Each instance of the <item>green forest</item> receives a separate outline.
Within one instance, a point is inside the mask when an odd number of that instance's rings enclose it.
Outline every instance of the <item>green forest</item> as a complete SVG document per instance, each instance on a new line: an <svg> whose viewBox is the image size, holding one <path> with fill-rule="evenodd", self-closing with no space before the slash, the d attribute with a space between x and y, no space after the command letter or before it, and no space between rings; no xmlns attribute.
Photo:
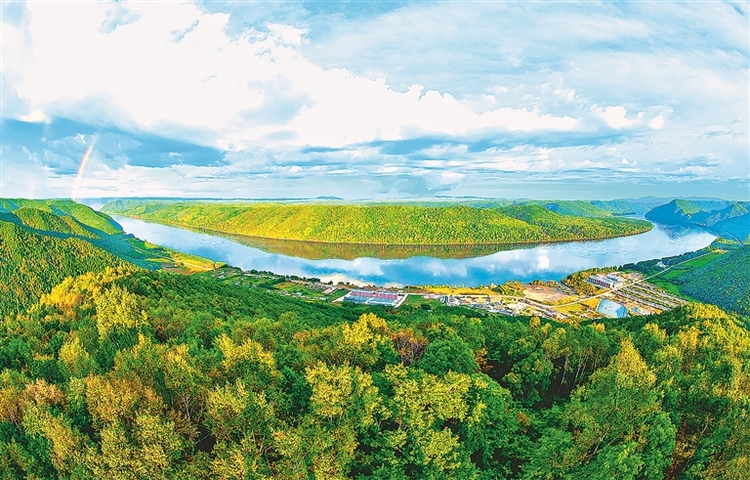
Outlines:
<svg viewBox="0 0 750 480"><path fill-rule="evenodd" d="M746 316L750 316L750 254L750 246L744 246L729 251L714 261L700 268L677 277L674 281L679 284L681 291L692 297L739 313Z"/></svg>
<svg viewBox="0 0 750 480"><path fill-rule="evenodd" d="M123 260L81 238L46 235L33 232L17 224L17 217L0 213L0 315L14 311L39 299L42 293L49 292L51 288L67 277L80 275L89 272L99 272L108 267L126 266ZM67 229L69 225L56 216L52 216L54 223L60 223Z"/></svg>
<svg viewBox="0 0 750 480"><path fill-rule="evenodd" d="M71 230L79 234L81 226L109 235L124 233L120 226L104 213L96 211L85 205L70 200L58 199L41 200L31 199L14 199L0 198L0 213L12 213L24 215L28 221L28 225L41 230L50 230L57 231L53 228L44 228L49 221L56 222L54 219L50 220L50 214L60 217L62 222L68 223ZM77 226L70 225L71 222Z"/></svg>
<svg viewBox="0 0 750 480"><path fill-rule="evenodd" d="M117 223L108 216L95 211L84 205L67 200L17 200L0 199L0 316L14 311L33 303L67 277L72 277L91 272L100 272L108 267L157 269L189 262L200 267L214 264L205 260L145 243L125 234Z"/></svg>
<svg viewBox="0 0 750 480"><path fill-rule="evenodd" d="M731 242L713 242L718 248L709 248L660 260L665 265L679 265L655 281L662 282L662 286L670 287L689 298L716 305L725 310L745 316L750 316L750 246L739 245ZM657 266L658 260L650 260L633 264L623 265L623 269L639 271L650 276L661 272L662 268ZM692 258L696 260L687 262Z"/></svg>
<svg viewBox="0 0 750 480"><path fill-rule="evenodd" d="M479 208L462 205L444 206L427 206L407 204L372 205L190 202L119 200L105 205L102 209L106 213L126 216L163 224L225 233L267 238L340 243L358 243L392 245L513 244L573 240L596 239L641 233L649 230L652 226L646 221L613 217L605 218L588 218L559 214L540 205L512 205L495 208Z"/></svg>
<svg viewBox="0 0 750 480"><path fill-rule="evenodd" d="M397 310L306 302L267 293L262 289L241 290L202 275L182 276L162 272L109 270L68 278L22 312L5 316L0 333L0 464L3 478L178 478L182 479L481 478L705 479L746 478L750 444L750 336L737 319L710 305L695 304L658 316L629 318L575 326L554 324L534 318L510 318L442 307L430 312L416 306Z"/></svg>
<svg viewBox="0 0 750 480"><path fill-rule="evenodd" d="M0 217L0 479L526 479L747 479L750 444L750 344L747 318L698 302L660 315L561 324L535 317L511 317L453 306L408 304L397 309L303 300L273 292L260 281L241 285L211 271L186 276L159 269L132 248L146 243L125 238L114 221L87 208L4 201ZM509 206L504 215L539 226L555 221L555 213L545 209ZM739 258L747 262L747 249L727 252L699 268L721 269L718 274L747 278L746 273L729 271ZM98 218L106 220L112 235L94 226Z"/></svg>

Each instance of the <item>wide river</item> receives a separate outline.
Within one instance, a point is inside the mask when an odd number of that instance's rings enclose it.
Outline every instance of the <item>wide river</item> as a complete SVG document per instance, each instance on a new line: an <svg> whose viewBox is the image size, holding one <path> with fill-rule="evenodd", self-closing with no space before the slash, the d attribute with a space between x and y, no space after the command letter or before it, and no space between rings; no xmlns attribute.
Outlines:
<svg viewBox="0 0 750 480"><path fill-rule="evenodd" d="M313 260L269 252L241 244L225 238L118 216L113 216L127 232L155 244L229 264L247 270L270 271L278 274L320 278L325 281L331 280L384 286L433 285L473 286L504 283L509 280L528 282L534 280L559 280L574 272L595 267L616 266L646 260L676 255L708 246L716 237L704 231L685 229L673 230L657 225L650 231L643 234L598 241L570 242L499 251L493 254L472 258L441 259L419 256L401 259L358 258L352 260L332 259Z"/></svg>

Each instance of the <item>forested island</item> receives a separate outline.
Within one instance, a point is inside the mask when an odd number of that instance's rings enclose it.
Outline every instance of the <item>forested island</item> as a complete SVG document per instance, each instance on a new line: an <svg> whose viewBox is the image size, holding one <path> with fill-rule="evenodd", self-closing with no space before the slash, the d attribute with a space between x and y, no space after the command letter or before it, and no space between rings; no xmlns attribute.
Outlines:
<svg viewBox="0 0 750 480"><path fill-rule="evenodd" d="M492 314L462 307L406 305L399 308L311 301L275 294L261 283L246 287L211 270L191 275L164 266L163 252L124 235L112 219L81 205L54 201L27 205L0 200L0 469L3 479L37 478L324 479L551 479L555 478L628 479L746 479L750 448L750 336L747 317L695 302L658 315L560 322L537 317ZM746 285L748 269L731 270L737 261L748 262L746 248L719 255L708 275L736 275L737 284Z"/></svg>
<svg viewBox="0 0 750 480"><path fill-rule="evenodd" d="M493 208L481 208L464 205L432 206L413 204L380 204L362 205L340 204L238 203L119 200L108 203L102 208L103 212L169 225L253 237L320 242L389 245L425 245L520 244L608 238L643 233L652 227L647 221L614 217L599 218L564 215L539 205L511 205Z"/></svg>

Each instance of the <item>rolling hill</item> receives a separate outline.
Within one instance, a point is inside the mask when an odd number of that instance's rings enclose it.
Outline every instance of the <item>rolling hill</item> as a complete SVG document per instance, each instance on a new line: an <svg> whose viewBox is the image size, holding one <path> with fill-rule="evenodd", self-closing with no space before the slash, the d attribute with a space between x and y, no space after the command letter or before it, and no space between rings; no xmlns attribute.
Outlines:
<svg viewBox="0 0 750 480"><path fill-rule="evenodd" d="M646 205L648 204L637 201L627 200L608 200L606 201L591 201L590 203L594 206L609 212L615 215L644 215L650 208Z"/></svg>
<svg viewBox="0 0 750 480"><path fill-rule="evenodd" d="M108 203L101 210L107 213L126 216L163 224L225 233L267 238L337 243L357 243L391 245L455 245L478 244L517 244L607 238L644 232L652 228L648 222L621 218L587 218L562 215L538 205L514 205L497 208L476 208L463 205L432 207L407 204L374 205L182 202L122 200Z"/></svg>
<svg viewBox="0 0 750 480"><path fill-rule="evenodd" d="M694 203L688 200L680 199L675 199L668 203L654 208L645 215L647 219L660 223L672 225L697 223L703 221L709 217L710 213Z"/></svg>
<svg viewBox="0 0 750 480"><path fill-rule="evenodd" d="M705 228L720 236L744 243L750 242L750 202L700 201L694 200L676 199L668 203L654 208L645 215L647 219L657 223L679 226L695 226Z"/></svg>
<svg viewBox="0 0 750 480"><path fill-rule="evenodd" d="M48 213L61 218L64 223L70 223L66 218L71 218L81 225L108 235L114 235L123 233L122 228L110 217L104 213L98 212L85 205L66 199L47 199L43 200L29 199L14 199L0 198L0 212L13 213L20 209L31 209ZM34 228L44 226L46 222L53 222L59 226L59 222L44 215L26 210L22 213L30 223L28 224ZM37 228L44 231L44 228Z"/></svg>
<svg viewBox="0 0 750 480"><path fill-rule="evenodd" d="M37 300L45 293L68 276L75 276L90 272L100 272L109 267L125 267L129 264L122 259L82 238L47 235L35 233L12 219L10 213L0 214L0 317L5 314L16 311Z"/></svg>
<svg viewBox="0 0 750 480"><path fill-rule="evenodd" d="M612 217L612 212L593 204L592 202L584 201L562 201L543 204L544 207L559 214L586 217Z"/></svg>
<svg viewBox="0 0 750 480"><path fill-rule="evenodd" d="M701 268L687 272L675 279L684 293L703 302L715 304L726 310L750 316L750 246L744 246L729 251Z"/></svg>
<svg viewBox="0 0 750 480"><path fill-rule="evenodd" d="M66 200L0 199L0 316L13 312L37 299L65 278L91 272L100 272L107 268L133 269L137 267L147 269L174 268L181 271L204 270L210 268L211 262L143 242L123 232L122 227L109 217L81 204Z"/></svg>

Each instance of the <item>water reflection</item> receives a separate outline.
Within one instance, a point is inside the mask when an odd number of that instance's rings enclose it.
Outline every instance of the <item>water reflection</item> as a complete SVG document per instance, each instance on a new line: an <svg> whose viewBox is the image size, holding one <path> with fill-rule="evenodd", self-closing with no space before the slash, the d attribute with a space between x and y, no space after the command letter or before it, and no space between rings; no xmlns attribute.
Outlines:
<svg viewBox="0 0 750 480"><path fill-rule="evenodd" d="M252 269L270 271L280 274L320 278L324 280L345 281L382 285L414 285L427 284L472 285L500 283L510 280L530 281L534 279L548 280L560 279L569 274L584 269L624 264L649 259L675 255L705 247L716 238L708 232L697 230L668 230L658 225L645 234L600 241L572 242L500 251L485 256L470 258L437 258L426 256L415 256L407 258L383 259L366 257L351 259L322 258L314 260L268 252L241 244L225 238L121 217L114 217L127 232L156 244L230 264L247 270Z"/></svg>
<svg viewBox="0 0 750 480"><path fill-rule="evenodd" d="M285 240L227 234L222 232L188 229L194 231L226 238L238 243L272 253L312 260L334 259L353 260L358 258L403 259L420 256L446 259L453 258L468 258L486 256L501 250L506 250L529 247L522 244L440 245L379 245L344 243L316 242L293 240Z"/></svg>

